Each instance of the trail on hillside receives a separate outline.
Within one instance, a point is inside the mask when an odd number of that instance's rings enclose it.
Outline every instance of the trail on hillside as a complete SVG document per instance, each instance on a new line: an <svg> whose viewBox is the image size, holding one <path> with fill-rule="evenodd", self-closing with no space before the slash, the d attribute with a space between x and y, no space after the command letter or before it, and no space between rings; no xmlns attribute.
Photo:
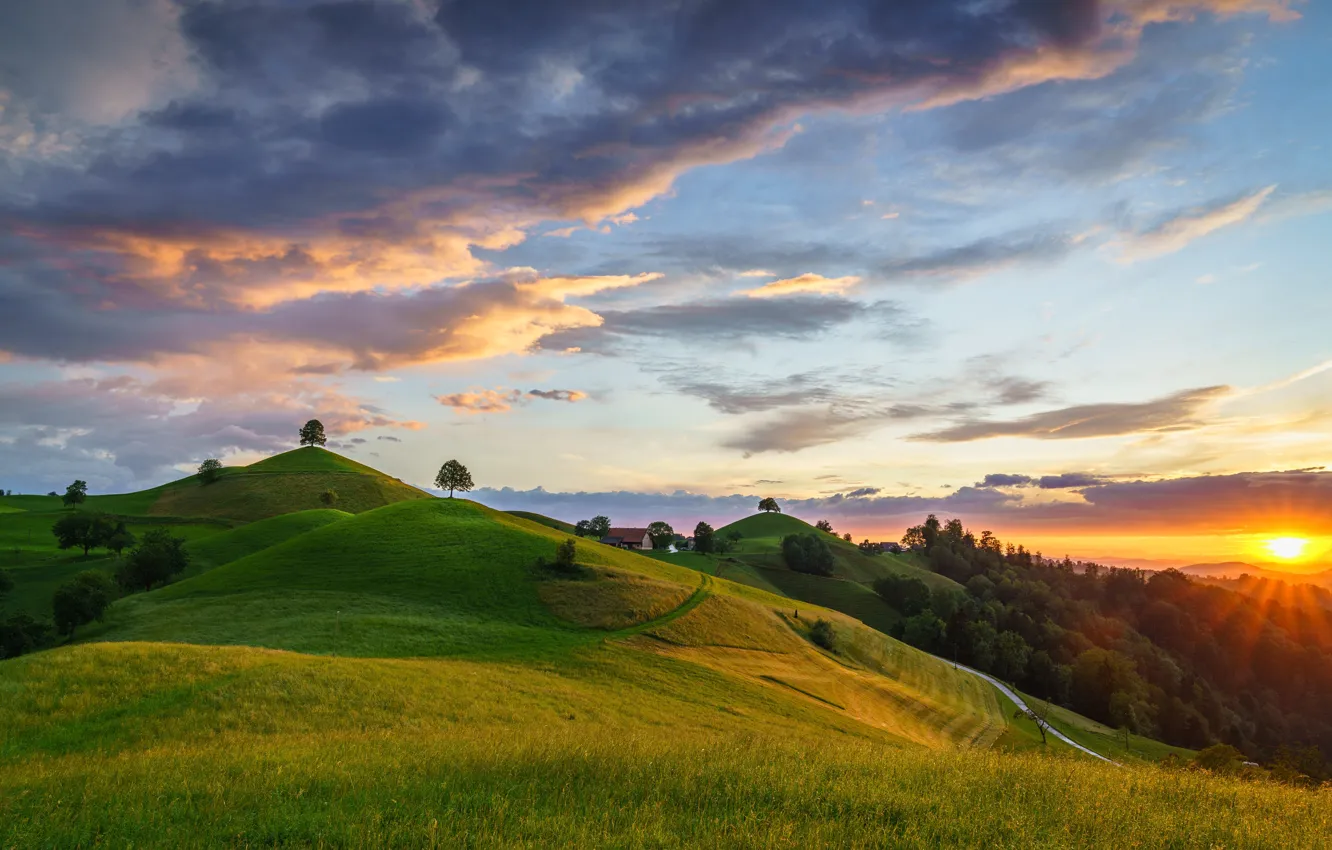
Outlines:
<svg viewBox="0 0 1332 850"><path fill-rule="evenodd" d="M940 658L940 660L953 665L956 669L964 671L983 679L998 689L1022 711L1029 713L1030 709L1021 696L999 680L990 675L946 659ZM1046 727L1048 732L1063 742L1085 753L1103 761L1120 766L1120 763L1114 761L1073 740L1053 726L1047 723Z"/></svg>
<svg viewBox="0 0 1332 850"><path fill-rule="evenodd" d="M676 608L656 618L610 633L606 639L610 640L633 636L668 624L690 612L711 595L712 578L705 574L700 574L702 581L691 596Z"/></svg>

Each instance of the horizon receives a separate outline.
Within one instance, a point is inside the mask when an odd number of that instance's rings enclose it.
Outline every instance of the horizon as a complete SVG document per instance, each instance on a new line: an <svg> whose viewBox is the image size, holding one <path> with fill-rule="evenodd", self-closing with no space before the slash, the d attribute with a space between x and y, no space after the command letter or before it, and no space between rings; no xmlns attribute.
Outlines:
<svg viewBox="0 0 1332 850"><path fill-rule="evenodd" d="M447 456L463 459L494 506L574 519L601 513L635 522L738 516L745 502L767 495L862 539L895 539L930 512L1061 557L1185 564L1233 560L1298 574L1332 565L1332 347L1326 235L1332 221L1326 140L1332 121L1332 65L1332 7L1280 0L1081 4L833 4L771 8L756 17L651 3L609 11L554 4L543 15L472 16L460 4L296 2L262 9L199 4L21 0L0 38L0 487L40 494L83 478L95 492L137 491L190 471L206 457L240 465L290 446L302 420L321 418L336 450L420 487Z"/></svg>

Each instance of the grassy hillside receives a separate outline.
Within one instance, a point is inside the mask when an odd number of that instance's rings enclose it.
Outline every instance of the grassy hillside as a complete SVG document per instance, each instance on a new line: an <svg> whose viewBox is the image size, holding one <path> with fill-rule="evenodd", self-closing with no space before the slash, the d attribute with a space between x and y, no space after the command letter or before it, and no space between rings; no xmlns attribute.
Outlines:
<svg viewBox="0 0 1332 850"><path fill-rule="evenodd" d="M568 534L555 525L458 499L410 499L354 514L329 509L295 512L191 539L194 574L163 588L117 601L103 624L82 628L73 644L0 662L0 847L55 846L921 846L1099 846L1104 844L1317 847L1330 825L1329 794L1223 780L1136 764L1127 770L1097 763L1059 744L1044 747L991 686L859 623L857 619L773 591L856 594L865 587L847 576L802 589L791 583L817 578L748 562L770 554L757 545L729 560L692 555L648 557L580 540L575 574L538 566ZM315 452L223 477L280 482L303 474L372 477ZM808 639L815 619L830 621L836 645L829 651ZM1060 719L1095 737L1094 724L1072 715Z"/></svg>
<svg viewBox="0 0 1332 850"><path fill-rule="evenodd" d="M574 525L560 520L548 517L534 512L522 511L507 511L511 515L537 523L567 534L574 534L575 530Z"/></svg>
<svg viewBox="0 0 1332 850"><path fill-rule="evenodd" d="M786 688L760 686L707 668L613 644L559 669L457 661L329 658L235 647L100 643L0 663L0 845L9 846L496 846L750 847L755 846L1035 846L1320 847L1329 829L1330 794L1147 767L1122 769L1083 760L909 745Z"/></svg>
<svg viewBox="0 0 1332 850"><path fill-rule="evenodd" d="M741 535L732 552L723 556L703 555L696 553L649 553L653 558L766 590L804 602L844 613L882 632L886 632L901 619L900 613L875 593L872 588L873 581L890 574L918 578L932 587L961 588L947 578L916 566L907 558L889 554L869 555L834 535L819 531L798 518L778 513L759 513L718 529L717 535L723 539L735 531ZM780 550L782 538L789 534L816 533L829 544L835 558L834 576L828 577L800 573L787 568Z"/></svg>

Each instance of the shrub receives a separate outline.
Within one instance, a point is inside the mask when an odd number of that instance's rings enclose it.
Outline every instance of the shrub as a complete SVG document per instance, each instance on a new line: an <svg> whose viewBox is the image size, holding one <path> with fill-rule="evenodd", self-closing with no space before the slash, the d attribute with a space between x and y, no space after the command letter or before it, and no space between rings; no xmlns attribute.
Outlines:
<svg viewBox="0 0 1332 850"><path fill-rule="evenodd" d="M576 544L574 538L568 538L557 547L554 566L557 571L564 573L573 573L578 571Z"/></svg>
<svg viewBox="0 0 1332 850"><path fill-rule="evenodd" d="M0 623L0 659L17 657L40 647L47 642L51 628L47 623L39 621L24 613L16 613Z"/></svg>
<svg viewBox="0 0 1332 850"><path fill-rule="evenodd" d="M818 619L810 629L809 638L816 645L829 651L836 651L836 636L831 622L824 619Z"/></svg>
<svg viewBox="0 0 1332 850"><path fill-rule="evenodd" d="M329 507L337 503L339 497L336 491L332 489L329 489L320 494L319 499L322 504Z"/></svg>

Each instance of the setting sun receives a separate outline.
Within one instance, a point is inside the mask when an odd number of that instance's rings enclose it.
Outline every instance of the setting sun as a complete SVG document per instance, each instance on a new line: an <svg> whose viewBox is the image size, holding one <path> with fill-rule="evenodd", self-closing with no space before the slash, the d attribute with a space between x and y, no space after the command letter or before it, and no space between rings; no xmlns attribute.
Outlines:
<svg viewBox="0 0 1332 850"><path fill-rule="evenodd" d="M1291 537L1274 538L1266 543L1266 547L1271 554L1278 558L1290 560L1297 558L1302 554L1308 543L1307 539Z"/></svg>

